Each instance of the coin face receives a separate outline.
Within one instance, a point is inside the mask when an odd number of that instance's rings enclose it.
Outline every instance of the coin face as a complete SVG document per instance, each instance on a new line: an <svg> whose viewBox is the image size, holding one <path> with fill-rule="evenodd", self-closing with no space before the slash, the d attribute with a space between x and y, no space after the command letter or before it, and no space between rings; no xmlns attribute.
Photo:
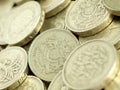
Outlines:
<svg viewBox="0 0 120 90"><path fill-rule="evenodd" d="M79 40L80 44L85 43L87 41L95 39L99 39L107 41L113 44L114 45L118 44L118 43L120 40L120 35L119 37L120 31L120 22L115 20L110 24L112 25L110 25L104 30L99 33L98 33L95 35L87 37L79 37ZM117 20L118 20L118 19L117 18Z"/></svg>
<svg viewBox="0 0 120 90"><path fill-rule="evenodd" d="M45 90L44 87L43 82L38 78L34 76L28 76L26 80L25 80L23 84L16 89L14 90Z"/></svg>
<svg viewBox="0 0 120 90"><path fill-rule="evenodd" d="M103 88L103 83L105 83L107 79L114 74L117 74L113 72L116 70L116 69L118 61L119 60L118 57L116 50L113 45L112 45L107 42L100 40L95 40L91 41L81 45L72 52L67 59L66 63L64 64L63 73L63 75L62 73L64 83L69 87L73 89L84 89L82 90L95 89L96 87L100 87Z"/></svg>
<svg viewBox="0 0 120 90"><path fill-rule="evenodd" d="M45 11L46 15L46 17L50 17L56 14L61 11L66 7L68 6L71 1L72 0L40 0L40 3L42 7Z"/></svg>
<svg viewBox="0 0 120 90"><path fill-rule="evenodd" d="M102 3L102 0L77 0L71 7L67 13L66 15L65 22L67 27L72 31L76 33L81 36L87 36L92 35L100 31L106 27L108 25L109 25L112 20L109 13L108 12L105 8Z"/></svg>
<svg viewBox="0 0 120 90"><path fill-rule="evenodd" d="M41 24L42 15L41 17L42 13L41 8L40 9L40 4L34 1L29 1L31 2L28 2L12 10L11 13L8 18L6 22L7 30L5 30L6 32L6 41L8 44L12 44L12 45L16 44L21 45L25 44L31 40L39 31L41 27L37 25L40 24L41 26L40 22Z"/></svg>
<svg viewBox="0 0 120 90"><path fill-rule="evenodd" d="M14 83L18 80L19 80L22 75L24 72L27 66L27 55L24 49L23 49L19 47L9 47L5 49L0 52L0 89L4 89L8 87Z"/></svg>
<svg viewBox="0 0 120 90"><path fill-rule="evenodd" d="M59 29L50 29L52 30L48 30L42 33L33 41L29 50L29 65L33 73L40 78L46 81L51 81L54 77L62 68L65 61L67 57L74 48L79 44L78 41L75 36L71 33L67 31Z"/></svg>
<svg viewBox="0 0 120 90"><path fill-rule="evenodd" d="M64 83L62 79L62 72L59 72L54 79L53 79L48 88L48 90L71 90L73 89L69 89Z"/></svg>
<svg viewBox="0 0 120 90"><path fill-rule="evenodd" d="M120 16L120 6L119 8L120 4L120 1L118 0L103 0L103 2L105 6L111 13L115 15Z"/></svg>

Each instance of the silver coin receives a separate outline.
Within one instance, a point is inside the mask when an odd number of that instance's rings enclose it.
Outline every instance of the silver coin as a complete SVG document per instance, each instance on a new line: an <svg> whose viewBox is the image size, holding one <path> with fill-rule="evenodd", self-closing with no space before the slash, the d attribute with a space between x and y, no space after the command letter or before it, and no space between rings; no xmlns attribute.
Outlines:
<svg viewBox="0 0 120 90"><path fill-rule="evenodd" d="M110 83L115 77L117 74L119 70L119 59L118 54L114 46L111 44L105 41L99 40L93 40L79 46L71 53L67 59L66 63L64 64L63 73L63 75L62 73L64 83L69 87L73 89L83 90L94 89L96 88L101 89L106 85Z"/></svg>
<svg viewBox="0 0 120 90"><path fill-rule="evenodd" d="M50 29L52 30L48 30L42 33L33 41L29 50L29 65L34 74L40 78L46 81L51 81L54 77L62 68L65 61L67 57L74 48L79 44L78 41L74 35L67 31L59 29Z"/></svg>
<svg viewBox="0 0 120 90"><path fill-rule="evenodd" d="M24 72L27 66L27 55L25 51L25 50L20 47L15 47L15 46L13 47L9 47L5 49L0 52L0 89L4 89L15 83L16 81L20 79L20 78Z"/></svg>

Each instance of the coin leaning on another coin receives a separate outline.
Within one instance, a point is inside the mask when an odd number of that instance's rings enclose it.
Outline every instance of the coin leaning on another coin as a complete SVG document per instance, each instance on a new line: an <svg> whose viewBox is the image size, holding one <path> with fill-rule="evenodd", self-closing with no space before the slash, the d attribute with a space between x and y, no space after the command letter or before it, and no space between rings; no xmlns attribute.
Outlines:
<svg viewBox="0 0 120 90"><path fill-rule="evenodd" d="M119 68L119 57L117 52L114 46L111 44L105 41L99 40L92 40L94 41L90 41L79 46L70 54L65 63L63 69L62 75L64 83L69 87L73 89L81 89L85 90L92 89L97 89L95 88L101 89L106 85L107 85L113 80L115 76L118 72Z"/></svg>

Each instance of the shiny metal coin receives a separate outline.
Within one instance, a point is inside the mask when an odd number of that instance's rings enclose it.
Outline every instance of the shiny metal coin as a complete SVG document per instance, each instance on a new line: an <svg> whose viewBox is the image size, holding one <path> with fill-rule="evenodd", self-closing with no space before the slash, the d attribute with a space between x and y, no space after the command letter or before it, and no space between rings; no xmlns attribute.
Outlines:
<svg viewBox="0 0 120 90"><path fill-rule="evenodd" d="M34 1L30 1L12 10L10 15L9 16L6 21L6 27L7 27L5 31L6 35L6 39L5 37L7 44L12 45L24 45L34 38L34 37L40 30L42 26L43 22L44 15L43 11L42 11L40 6L39 3L38 3Z"/></svg>
<svg viewBox="0 0 120 90"><path fill-rule="evenodd" d="M74 48L76 48L76 45L77 47L79 43L76 37L71 33L67 31L60 29L50 29L52 30L48 30L42 33L38 36L35 39L32 43L30 48L29 51L29 65L33 73L40 78L46 81L52 81L52 80L57 73L62 69L63 65L66 60L67 57Z"/></svg>
<svg viewBox="0 0 120 90"><path fill-rule="evenodd" d="M65 22L67 27L73 32L81 36L88 36L96 34L98 32L102 31L105 27L109 25L112 20L112 18L110 14L103 5L102 2L102 0L77 0L71 7L67 13L66 15Z"/></svg>
<svg viewBox="0 0 120 90"><path fill-rule="evenodd" d="M27 66L27 55L25 51L25 50L20 47L15 47L15 46L13 47L9 47L5 49L0 52L0 89L4 89L10 86L19 80L22 76Z"/></svg>
<svg viewBox="0 0 120 90"><path fill-rule="evenodd" d="M71 53L67 59L67 61L65 62L62 74L64 83L69 87L73 89L83 90L94 89L99 88L97 89L102 89L104 86L109 84L113 79L118 72L119 63L119 59L118 54L116 50L113 45L107 42L100 40L93 40L79 46Z"/></svg>

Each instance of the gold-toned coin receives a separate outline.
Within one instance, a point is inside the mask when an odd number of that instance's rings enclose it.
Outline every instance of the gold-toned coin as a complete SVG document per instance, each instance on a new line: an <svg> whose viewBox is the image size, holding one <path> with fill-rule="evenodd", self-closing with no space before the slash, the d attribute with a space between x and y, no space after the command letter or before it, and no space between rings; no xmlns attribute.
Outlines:
<svg viewBox="0 0 120 90"><path fill-rule="evenodd" d="M27 76L26 80L17 88L14 90L45 90L45 88L43 82L38 78L34 76Z"/></svg>
<svg viewBox="0 0 120 90"><path fill-rule="evenodd" d="M60 71L55 77L50 84L48 88L48 90L72 90L74 89L69 89L64 83L62 79L62 72Z"/></svg>
<svg viewBox="0 0 120 90"><path fill-rule="evenodd" d="M68 6L71 1L72 0L40 0L40 3L42 7L45 11L46 15L46 17L50 17L56 14L61 11Z"/></svg>
<svg viewBox="0 0 120 90"><path fill-rule="evenodd" d="M88 36L96 34L98 32L102 31L105 27L109 25L112 20L112 16L110 14L103 5L102 2L102 0L77 0L71 7L67 13L66 15L65 22L67 27L73 32L81 36Z"/></svg>
<svg viewBox="0 0 120 90"><path fill-rule="evenodd" d="M120 18L115 18L112 22L107 28L100 32L92 36L86 37L79 37L79 40L80 44L85 43L87 41L95 39L99 39L107 41L113 44L114 45L118 45L119 47L119 44L118 44L120 41Z"/></svg>
<svg viewBox="0 0 120 90"><path fill-rule="evenodd" d="M8 44L13 45L24 45L34 38L34 37L40 30L42 26L44 18L44 13L41 8L39 3L38 3L34 1L30 1L26 3L18 7L17 7L11 11L9 16L6 21L6 27L7 27L5 31L6 35L4 36L6 36L5 40Z"/></svg>
<svg viewBox="0 0 120 90"><path fill-rule="evenodd" d="M0 89L4 89L10 86L16 82L21 78L24 73L25 70L27 66L27 55L25 51L25 50L20 47L15 47L15 46L13 47L9 47L5 49L0 52Z"/></svg>
<svg viewBox="0 0 120 90"><path fill-rule="evenodd" d="M114 15L120 16L120 1L118 0L103 0L104 6Z"/></svg>
<svg viewBox="0 0 120 90"><path fill-rule="evenodd" d="M71 33L67 31L59 29L50 29L52 30L48 30L42 33L33 41L29 50L29 65L33 73L40 78L46 81L51 81L54 77L62 68L65 61L67 57L73 49L77 46L78 46L79 43L76 37Z"/></svg>
<svg viewBox="0 0 120 90"><path fill-rule="evenodd" d="M64 65L62 74L64 83L69 87L73 89L83 90L94 89L98 88L99 89L103 88L106 85L108 85L118 72L119 63L119 59L118 54L114 46L111 44L105 41L99 40L93 40L79 46L71 53L67 59L67 60Z"/></svg>
<svg viewBox="0 0 120 90"><path fill-rule="evenodd" d="M41 32L42 32L49 29L54 28L68 29L67 28L65 25L65 17L66 13L71 5L75 2L73 1L71 1L70 5L65 9L56 15L50 18L45 19L45 21L41 30Z"/></svg>

